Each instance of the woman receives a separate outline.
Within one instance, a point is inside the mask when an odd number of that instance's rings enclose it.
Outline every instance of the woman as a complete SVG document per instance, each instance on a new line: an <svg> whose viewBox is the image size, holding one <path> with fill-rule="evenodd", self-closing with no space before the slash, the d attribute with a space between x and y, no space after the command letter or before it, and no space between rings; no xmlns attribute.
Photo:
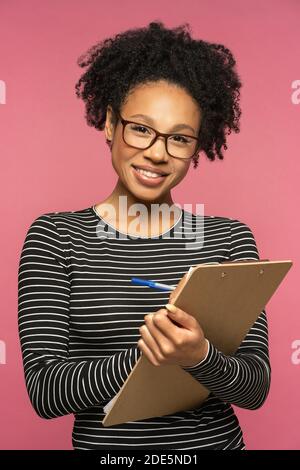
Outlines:
<svg viewBox="0 0 300 470"><path fill-rule="evenodd" d="M186 175L192 162L196 169L200 150L212 161L217 157L223 160L222 147L226 148L226 134L239 131L239 91L241 84L234 67L235 61L230 51L223 46L193 39L183 26L168 30L161 22L152 22L145 28L130 30L91 48L78 64L88 68L76 85L77 95L85 101L87 123L104 132L111 151L112 164L118 176L117 184L109 196L93 206L77 211L47 213L36 218L29 228L21 255L19 271L19 328L27 390L33 406L39 416L47 419L74 413L73 446L77 449L245 449L243 435L232 405L255 410L265 402L270 384L270 371L266 312L262 312L233 357L227 357L206 339L200 324L189 313L178 310L172 315L164 306L170 300L169 293L131 284L131 277L141 277L176 286L193 264L248 258L255 260L260 258L250 227L238 220L219 216L200 216L179 208L173 202L171 191ZM142 353L156 367L177 364L210 389L209 398L198 408L169 415L103 428L104 407L120 389ZM200 243L182 236L184 226L205 233ZM166 212L154 212L157 206L171 209ZM187 243L195 244L187 250Z"/></svg>

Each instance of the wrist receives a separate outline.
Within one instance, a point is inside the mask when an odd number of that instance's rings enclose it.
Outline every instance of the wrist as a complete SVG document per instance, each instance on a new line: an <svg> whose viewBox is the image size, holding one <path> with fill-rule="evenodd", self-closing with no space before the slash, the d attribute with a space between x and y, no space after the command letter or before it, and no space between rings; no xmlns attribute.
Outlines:
<svg viewBox="0 0 300 470"><path fill-rule="evenodd" d="M194 360L190 363L189 364L181 365L183 367L193 367L197 365L207 358L205 357L207 357L209 350L209 343L207 339L205 337L204 339L201 346L200 351L198 351L197 355Z"/></svg>

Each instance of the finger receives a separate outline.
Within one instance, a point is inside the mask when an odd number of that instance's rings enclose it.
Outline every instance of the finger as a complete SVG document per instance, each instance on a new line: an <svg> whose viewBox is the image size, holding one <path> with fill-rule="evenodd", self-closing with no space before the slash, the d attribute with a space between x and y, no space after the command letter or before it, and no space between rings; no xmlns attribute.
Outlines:
<svg viewBox="0 0 300 470"><path fill-rule="evenodd" d="M138 346L145 355L149 361L151 363L156 366L160 365L151 351L146 344L143 339L140 339L137 344L138 344Z"/></svg>
<svg viewBox="0 0 300 470"><path fill-rule="evenodd" d="M140 331L142 338L147 346L151 351L157 361L162 361L163 357L162 351L156 339L149 330L147 325L143 325L140 329Z"/></svg>
<svg viewBox="0 0 300 470"><path fill-rule="evenodd" d="M161 354L164 354L166 350L170 350L174 341L175 336L178 332L171 320L168 317L166 308L160 310L164 310L165 314L160 314L150 315L145 318L145 322L148 329L150 333L155 340L160 350Z"/></svg>
<svg viewBox="0 0 300 470"><path fill-rule="evenodd" d="M165 306L169 313L168 314L172 320L176 321L179 325L183 326L183 327L192 330L195 326L195 318L179 308L172 304L167 303Z"/></svg>

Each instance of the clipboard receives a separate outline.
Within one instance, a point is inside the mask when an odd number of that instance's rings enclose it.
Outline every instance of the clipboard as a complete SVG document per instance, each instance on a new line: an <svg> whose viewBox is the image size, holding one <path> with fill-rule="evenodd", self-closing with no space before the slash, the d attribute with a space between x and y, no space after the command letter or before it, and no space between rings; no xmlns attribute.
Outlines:
<svg viewBox="0 0 300 470"><path fill-rule="evenodd" d="M176 306L194 316L199 322L207 339L219 350L227 355L233 355L293 264L291 260L272 261L268 260L249 261L244 259L219 263L200 264L193 268L177 293L173 301ZM101 424L106 427L127 422L162 416L199 407L208 396L210 391L187 372L177 365L154 366L145 356L141 355L119 392L109 403L110 406Z"/></svg>

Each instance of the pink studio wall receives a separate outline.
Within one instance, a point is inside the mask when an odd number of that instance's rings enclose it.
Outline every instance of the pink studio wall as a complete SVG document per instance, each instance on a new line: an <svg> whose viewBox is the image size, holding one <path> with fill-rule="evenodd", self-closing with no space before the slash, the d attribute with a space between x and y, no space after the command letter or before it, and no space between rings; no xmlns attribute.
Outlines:
<svg viewBox="0 0 300 470"><path fill-rule="evenodd" d="M300 3L296 0L250 0L241 2L237 0L188 0L174 4L173 0L144 2L134 0L105 2L100 0L2 1L0 5L0 108L2 193L1 200L2 241L0 245L2 299L0 325L0 449L71 449L72 416L48 420L39 419L31 406L25 389L17 331L17 272L20 252L27 229L35 217L46 212L82 209L102 200L111 192L116 180L103 134L85 125L83 104L76 98L74 86L82 71L76 64L77 58L95 42L132 27L146 26L151 20L161 19L169 28L189 21L194 37L224 44L234 52L243 84L241 105L243 111L240 134L231 134L224 161L208 162L202 154L198 169L191 168L186 178L173 194L177 203L205 203L205 214L237 218L250 226L254 232L261 258L294 260L294 264L286 279L267 306L270 331L270 352L273 370L271 393L264 407L255 411L237 409L248 449L300 449L299 423L300 417L299 399L300 379L299 260L299 140L300 104L299 29Z"/></svg>

